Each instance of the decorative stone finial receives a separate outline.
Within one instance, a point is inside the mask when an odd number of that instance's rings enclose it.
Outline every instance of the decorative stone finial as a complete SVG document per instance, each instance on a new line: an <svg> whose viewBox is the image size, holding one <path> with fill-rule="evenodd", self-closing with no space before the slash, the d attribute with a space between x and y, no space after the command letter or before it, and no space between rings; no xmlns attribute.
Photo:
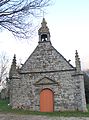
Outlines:
<svg viewBox="0 0 89 120"><path fill-rule="evenodd" d="M15 53L13 59L12 63L15 67L16 65L16 55Z"/></svg>
<svg viewBox="0 0 89 120"><path fill-rule="evenodd" d="M13 78L12 77L16 72L16 56L15 53L12 61L12 63L9 73L9 78Z"/></svg>
<svg viewBox="0 0 89 120"><path fill-rule="evenodd" d="M41 24L43 28L46 28L47 26L46 27L47 23L44 17Z"/></svg>
<svg viewBox="0 0 89 120"><path fill-rule="evenodd" d="M77 49L75 55L75 61L77 73L78 72L82 71L81 70L81 65L80 60Z"/></svg>

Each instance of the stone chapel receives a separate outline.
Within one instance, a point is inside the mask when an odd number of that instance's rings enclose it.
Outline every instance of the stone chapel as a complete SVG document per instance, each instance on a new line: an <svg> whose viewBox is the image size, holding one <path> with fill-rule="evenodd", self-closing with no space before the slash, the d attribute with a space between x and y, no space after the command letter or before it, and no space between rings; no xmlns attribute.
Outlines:
<svg viewBox="0 0 89 120"><path fill-rule="evenodd" d="M59 111L87 111L86 104L85 96L84 83L83 73L81 70L81 65L78 53L76 50L75 57L75 67L72 66L69 61L66 60L52 45L50 38L50 33L49 29L45 20L45 18L43 18L40 29L38 30L39 40L38 44L36 48L33 52L28 58L21 68L17 68L16 63L16 58L15 54L14 56L10 70L9 74L10 84L10 105L14 108L19 108L28 109L32 111L48 112Z"/></svg>

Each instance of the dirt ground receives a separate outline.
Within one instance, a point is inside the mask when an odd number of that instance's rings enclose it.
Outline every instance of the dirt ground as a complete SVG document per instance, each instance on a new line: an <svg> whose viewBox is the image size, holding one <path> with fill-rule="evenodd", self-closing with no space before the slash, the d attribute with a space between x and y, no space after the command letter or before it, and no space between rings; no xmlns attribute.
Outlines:
<svg viewBox="0 0 89 120"><path fill-rule="evenodd" d="M8 114L0 114L0 120L89 120L89 118L88 117L84 118L86 117L68 117L70 118L64 117L53 117L41 116L37 115L39 116L31 115L22 115Z"/></svg>

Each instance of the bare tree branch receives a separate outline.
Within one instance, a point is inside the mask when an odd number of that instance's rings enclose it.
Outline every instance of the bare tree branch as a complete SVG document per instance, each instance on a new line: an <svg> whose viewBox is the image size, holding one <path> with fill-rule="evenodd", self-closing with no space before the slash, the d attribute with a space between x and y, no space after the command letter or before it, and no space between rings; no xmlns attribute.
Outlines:
<svg viewBox="0 0 89 120"><path fill-rule="evenodd" d="M28 38L29 36L30 31L32 26L32 21L29 20L40 15L43 10L43 8L48 6L50 5L50 1L52 0L0 0L0 29L4 29L3 28L8 30L8 31L12 32L13 35L17 37L24 38Z"/></svg>

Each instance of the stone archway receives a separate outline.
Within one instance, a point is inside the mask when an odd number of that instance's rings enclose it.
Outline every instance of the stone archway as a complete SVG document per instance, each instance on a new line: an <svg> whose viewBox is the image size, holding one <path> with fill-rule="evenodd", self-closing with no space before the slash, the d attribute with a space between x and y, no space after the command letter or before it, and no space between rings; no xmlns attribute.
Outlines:
<svg viewBox="0 0 89 120"><path fill-rule="evenodd" d="M45 89L43 89L40 94L40 112L53 112L54 110L54 96L53 91L47 88Z"/></svg>

